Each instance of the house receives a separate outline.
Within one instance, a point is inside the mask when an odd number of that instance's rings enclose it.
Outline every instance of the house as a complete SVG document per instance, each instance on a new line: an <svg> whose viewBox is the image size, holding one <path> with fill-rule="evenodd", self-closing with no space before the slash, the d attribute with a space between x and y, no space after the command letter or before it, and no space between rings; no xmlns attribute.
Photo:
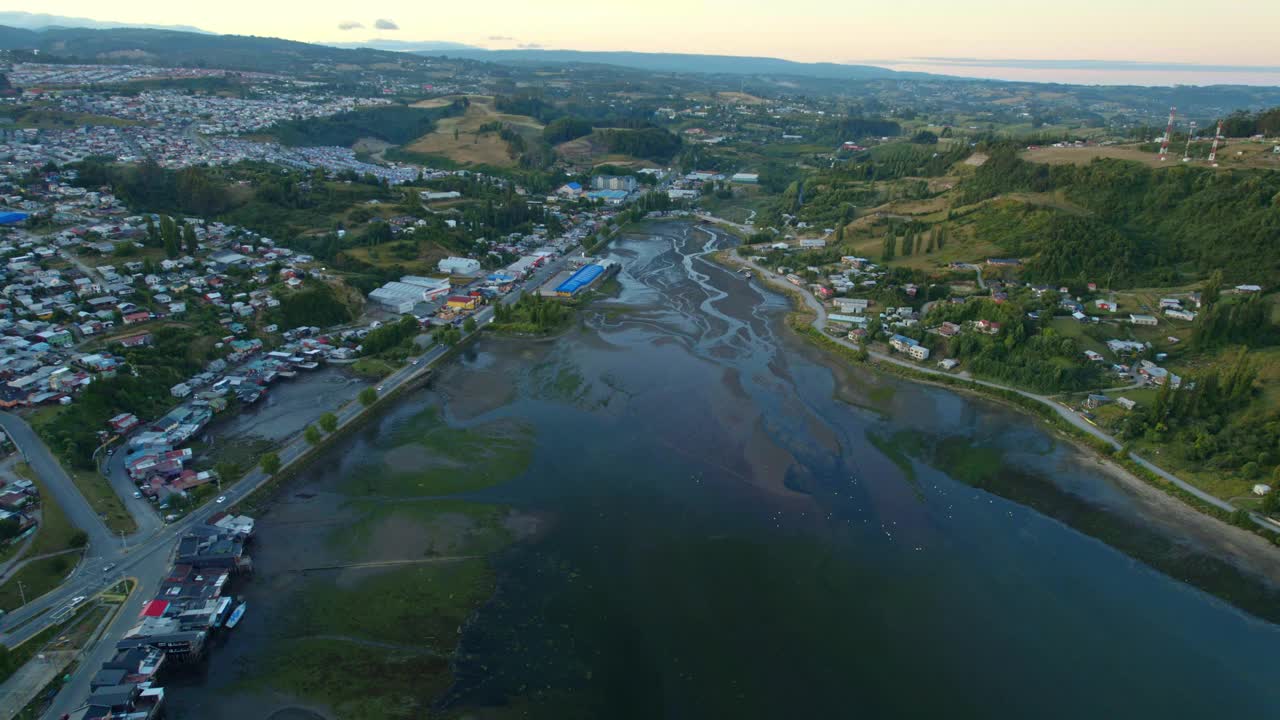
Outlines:
<svg viewBox="0 0 1280 720"><path fill-rule="evenodd" d="M1116 312L1118 308L1118 304L1114 300L1106 299L1096 299L1094 302L1095 308L1100 311Z"/></svg>
<svg viewBox="0 0 1280 720"><path fill-rule="evenodd" d="M1082 405L1087 408L1092 410L1111 402L1111 398L1105 395L1097 394L1089 394Z"/></svg>
<svg viewBox="0 0 1280 720"><path fill-rule="evenodd" d="M183 382L177 384L171 388L171 395L176 398L185 398L191 395L192 389L187 383Z"/></svg>
<svg viewBox="0 0 1280 720"><path fill-rule="evenodd" d="M1134 400L1126 397L1121 397L1116 400L1117 405L1126 410L1131 410L1135 408L1137 404Z"/></svg>
<svg viewBox="0 0 1280 720"><path fill-rule="evenodd" d="M1151 315L1139 314L1130 314L1130 322L1135 325L1146 326L1156 326L1158 322L1157 318Z"/></svg>
<svg viewBox="0 0 1280 720"><path fill-rule="evenodd" d="M125 325L135 324L148 321L151 317L150 313L146 311L136 311L123 315L123 321Z"/></svg>
<svg viewBox="0 0 1280 720"><path fill-rule="evenodd" d="M1197 315L1195 312L1186 310L1179 307L1177 308L1166 308L1163 313L1168 317L1185 321L1190 322L1194 321Z"/></svg>
<svg viewBox="0 0 1280 720"><path fill-rule="evenodd" d="M152 333L146 332L136 334L119 338L118 341L123 347L137 347L151 345L153 341Z"/></svg>
<svg viewBox="0 0 1280 720"><path fill-rule="evenodd" d="M470 310L475 309L478 299L471 296L449 296L446 303L449 308Z"/></svg>
<svg viewBox="0 0 1280 720"><path fill-rule="evenodd" d="M1085 355L1088 360L1095 362L1101 362L1104 358L1101 354L1091 350L1085 350L1083 354Z"/></svg>
<svg viewBox="0 0 1280 720"><path fill-rule="evenodd" d="M975 325L977 330L985 334L994 335L999 334L1003 324L983 319L977 321Z"/></svg>
<svg viewBox="0 0 1280 720"><path fill-rule="evenodd" d="M960 325L950 322L945 322L938 328L938 332L945 337L953 337L961 333L962 329Z"/></svg>
<svg viewBox="0 0 1280 720"><path fill-rule="evenodd" d="M957 367L960 363L960 361L952 358L948 358L938 362L938 367L944 370L949 371Z"/></svg>
<svg viewBox="0 0 1280 720"><path fill-rule="evenodd" d="M107 421L112 430L117 433L125 433L137 426L139 422L138 418L132 414L126 413L122 413Z"/></svg>
<svg viewBox="0 0 1280 720"><path fill-rule="evenodd" d="M1252 488L1252 492L1256 495L1263 496L1270 492L1271 490L1270 486L1263 484L1255 484Z"/></svg>
<svg viewBox="0 0 1280 720"><path fill-rule="evenodd" d="M930 350L914 339L896 334L891 337L890 342L891 347L900 352L906 354L916 360L924 360L928 358Z"/></svg>

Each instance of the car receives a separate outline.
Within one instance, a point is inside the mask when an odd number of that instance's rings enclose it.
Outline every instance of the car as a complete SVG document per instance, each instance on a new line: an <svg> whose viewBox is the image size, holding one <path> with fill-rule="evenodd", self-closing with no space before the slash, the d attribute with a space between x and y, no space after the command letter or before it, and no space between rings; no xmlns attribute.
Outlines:
<svg viewBox="0 0 1280 720"><path fill-rule="evenodd" d="M103 567L103 573L107 573L114 569L118 565L115 563L109 563Z"/></svg>
<svg viewBox="0 0 1280 720"><path fill-rule="evenodd" d="M376 387L376 391L380 392L382 391L384 386L383 385L379 385L377 386Z"/></svg>
<svg viewBox="0 0 1280 720"><path fill-rule="evenodd" d="M420 359L414 359L411 363L411 364L416 366L417 365L420 363Z"/></svg>
<svg viewBox="0 0 1280 720"><path fill-rule="evenodd" d="M114 448L111 448L107 450L107 454L108 456L112 456L114 454L115 450Z"/></svg>
<svg viewBox="0 0 1280 720"><path fill-rule="evenodd" d="M86 596L77 596L72 599L70 604L73 606L76 606L82 603L87 599Z"/></svg>
<svg viewBox="0 0 1280 720"><path fill-rule="evenodd" d="M142 497L142 493L140 491L136 491L132 494L134 498L140 498Z"/></svg>
<svg viewBox="0 0 1280 720"><path fill-rule="evenodd" d="M227 497L224 495L225 496L220 496L216 499L216 503L221 504L225 503L227 501Z"/></svg>

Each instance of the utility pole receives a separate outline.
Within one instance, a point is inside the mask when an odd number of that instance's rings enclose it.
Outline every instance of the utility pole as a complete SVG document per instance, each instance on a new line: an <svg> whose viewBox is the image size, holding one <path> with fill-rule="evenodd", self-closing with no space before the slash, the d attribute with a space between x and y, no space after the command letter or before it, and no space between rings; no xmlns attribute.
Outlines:
<svg viewBox="0 0 1280 720"><path fill-rule="evenodd" d="M127 539L123 530L121 529L120 534L122 542L122 547L127 550Z"/></svg>
<svg viewBox="0 0 1280 720"><path fill-rule="evenodd" d="M26 605L25 594L25 589L23 584L21 580L18 580L17 583L20 591L20 595L22 600L22 605Z"/></svg>
<svg viewBox="0 0 1280 720"><path fill-rule="evenodd" d="M1171 107L1166 130L1161 143L1160 152L1160 160L1165 161L1174 125L1176 111L1176 107Z"/></svg>

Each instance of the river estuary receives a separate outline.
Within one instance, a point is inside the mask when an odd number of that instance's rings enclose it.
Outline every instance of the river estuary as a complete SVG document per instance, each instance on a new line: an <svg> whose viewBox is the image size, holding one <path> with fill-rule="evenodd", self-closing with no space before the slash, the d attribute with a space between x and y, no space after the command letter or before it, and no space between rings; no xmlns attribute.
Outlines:
<svg viewBox="0 0 1280 720"><path fill-rule="evenodd" d="M1026 415L988 401L839 366L786 329L787 300L702 258L729 240L699 226L663 222L622 235L607 252L623 263L617 296L594 301L567 335L544 341L485 338L363 430L338 442L275 499L260 521L245 619L202 663L169 682L171 718L220 720L463 717L647 718L780 717L1270 717L1280 703L1272 658L1280 640L1275 566L1234 548L1163 498L1118 483L1097 460L1039 428Z"/></svg>

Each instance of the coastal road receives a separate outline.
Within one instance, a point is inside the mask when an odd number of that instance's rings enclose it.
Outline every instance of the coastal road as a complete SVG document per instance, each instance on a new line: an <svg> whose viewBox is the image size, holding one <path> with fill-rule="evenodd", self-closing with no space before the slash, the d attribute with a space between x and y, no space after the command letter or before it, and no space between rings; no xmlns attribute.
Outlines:
<svg viewBox="0 0 1280 720"><path fill-rule="evenodd" d="M36 635L51 623L49 609L64 607L76 596L90 596L107 588L124 576L135 577L140 583L98 644L88 652L56 698L47 716L56 718L81 706L88 695L88 682L103 662L111 657L115 644L134 623L143 603L152 597L168 569L175 541L194 525L207 522L215 513L230 510L271 478L257 468L221 494L225 501L210 503L172 524L159 526L151 535L125 548L120 548L108 558L81 564L85 573L44 596L38 603L30 603L4 618L5 628L17 628L0 633L0 642L12 647ZM381 382L377 394L384 396L423 376L449 352L448 346L435 345ZM567 262L566 255L535 271L519 288L500 299L503 304L515 303L526 289L535 289L559 272ZM278 451L282 471L305 457L311 447L300 433L283 445ZM336 411L340 429L361 417L368 410L356 399ZM474 315L481 328L492 319L493 307L487 306ZM29 439L44 452L57 470L61 468L32 432ZM100 533L108 547L112 537L103 524ZM108 573L102 572L103 562L114 562L116 566ZM88 506L78 492L73 493L88 511ZM67 485L75 491L68 478Z"/></svg>
<svg viewBox="0 0 1280 720"><path fill-rule="evenodd" d="M990 388L1013 392L1046 405L1072 425L1118 449L1123 446L1119 441L1082 417L1077 412L1050 397L989 381L975 378L966 373L955 373L929 368L914 362L870 349L868 353L874 360L904 367L923 374L951 377L960 377L970 382ZM771 271L734 253L725 253L730 262L740 266L749 267L768 283L796 290L815 317L812 326L837 343L857 351L861 346L840 336L833 336L826 332L828 325L826 308L807 288L795 286ZM1233 513L1237 508L1166 471L1131 451L1128 456L1136 463L1170 483L1213 506ZM1257 525L1274 531L1278 528L1257 513L1250 512L1250 516ZM719 221L712 216L698 216L710 221L733 225L737 224Z"/></svg>

